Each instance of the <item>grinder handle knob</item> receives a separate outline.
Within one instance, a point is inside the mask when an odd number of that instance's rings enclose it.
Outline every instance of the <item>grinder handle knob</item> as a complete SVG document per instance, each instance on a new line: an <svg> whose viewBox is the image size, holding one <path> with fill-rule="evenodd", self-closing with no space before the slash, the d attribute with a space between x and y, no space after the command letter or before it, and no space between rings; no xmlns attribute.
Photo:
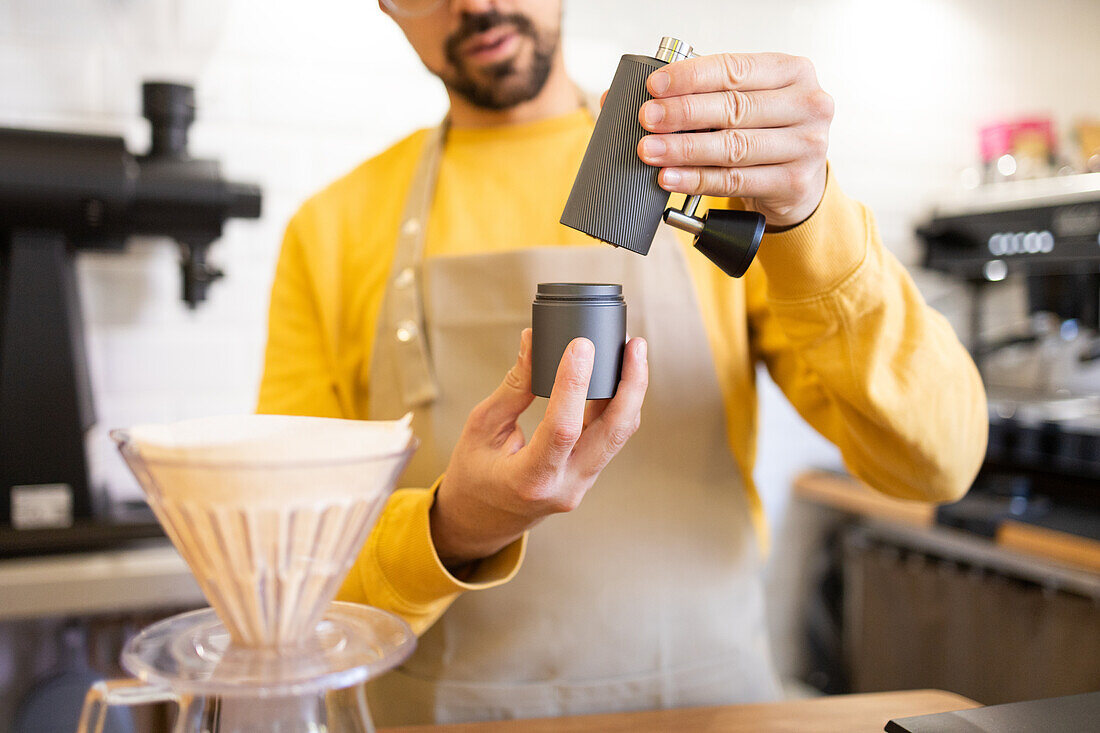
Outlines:
<svg viewBox="0 0 1100 733"><path fill-rule="evenodd" d="M750 211L710 209L704 219L704 229L696 236L695 247L729 276L739 278L744 274L754 259L765 230L766 221L762 214Z"/></svg>
<svg viewBox="0 0 1100 733"><path fill-rule="evenodd" d="M688 232L695 237L695 247L729 276L737 278L741 277L753 261L765 230L766 222L764 215L751 211L712 209L701 220L693 215L700 197L694 196L689 198L681 210L671 208L664 211L664 221L671 226Z"/></svg>

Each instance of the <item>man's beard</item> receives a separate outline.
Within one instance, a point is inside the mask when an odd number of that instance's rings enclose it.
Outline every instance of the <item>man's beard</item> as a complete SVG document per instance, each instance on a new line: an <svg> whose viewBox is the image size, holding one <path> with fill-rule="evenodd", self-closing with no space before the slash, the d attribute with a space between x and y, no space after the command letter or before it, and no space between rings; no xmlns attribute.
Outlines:
<svg viewBox="0 0 1100 733"><path fill-rule="evenodd" d="M461 27L446 40L445 52L449 67L438 75L446 86L477 107L493 110L506 110L534 98L540 93L548 79L559 36L557 29L552 32L540 33L529 18L519 13L505 14L495 9L481 14L463 13ZM511 24L519 35L531 39L533 47L531 63L527 69L517 69L515 57L487 66L474 76L466 67L459 50L463 43L476 34L504 24Z"/></svg>

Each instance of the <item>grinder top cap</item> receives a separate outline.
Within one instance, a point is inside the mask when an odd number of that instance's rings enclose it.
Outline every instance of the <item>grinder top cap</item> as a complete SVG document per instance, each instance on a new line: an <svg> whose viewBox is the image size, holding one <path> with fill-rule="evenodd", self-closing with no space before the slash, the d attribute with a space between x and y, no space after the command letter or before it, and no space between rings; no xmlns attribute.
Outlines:
<svg viewBox="0 0 1100 733"><path fill-rule="evenodd" d="M661 39L658 51L655 57L668 63L698 56L690 45L676 38L666 36Z"/></svg>

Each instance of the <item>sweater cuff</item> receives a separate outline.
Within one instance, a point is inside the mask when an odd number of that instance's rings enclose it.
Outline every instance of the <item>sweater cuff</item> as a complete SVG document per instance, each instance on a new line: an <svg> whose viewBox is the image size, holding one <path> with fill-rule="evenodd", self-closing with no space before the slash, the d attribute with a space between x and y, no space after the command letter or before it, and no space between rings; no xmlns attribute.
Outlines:
<svg viewBox="0 0 1100 733"><path fill-rule="evenodd" d="M464 591L490 588L507 582L517 573L525 555L527 534L488 558L480 559L466 580L459 580L447 570L436 552L431 537L429 514L439 482L429 489L400 489L393 494L372 539L375 544L375 556L379 571L389 586L401 599L414 606L424 606Z"/></svg>
<svg viewBox="0 0 1100 733"><path fill-rule="evenodd" d="M809 218L791 229L776 233L765 233L757 255L767 275L769 300L800 300L818 297L831 291L857 269L866 256L870 231L870 225L865 209L858 203L846 197L835 180L830 169L827 175L825 192L819 206Z"/></svg>

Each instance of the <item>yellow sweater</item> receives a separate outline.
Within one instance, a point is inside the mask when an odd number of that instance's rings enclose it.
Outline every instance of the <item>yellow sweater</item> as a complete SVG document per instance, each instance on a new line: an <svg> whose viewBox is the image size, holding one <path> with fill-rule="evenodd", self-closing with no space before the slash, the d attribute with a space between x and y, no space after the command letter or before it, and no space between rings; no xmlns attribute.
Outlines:
<svg viewBox="0 0 1100 733"><path fill-rule="evenodd" d="M839 448L849 469L875 488L898 497L936 501L955 499L968 489L984 455L987 421L984 391L973 363L944 319L925 304L905 270L882 245L870 211L844 195L830 175L823 203L809 220L789 231L765 236L757 260L741 280L730 279L684 242L725 402L730 447L742 471L757 530L766 545L767 528L752 477L757 427L754 365L760 360L800 414ZM366 419L370 394L367 376L377 322L405 196L427 132L420 130L363 164L307 201L288 225L272 292L267 350L258 410L268 412ZM532 245L592 245L592 239L557 223L595 122L584 109L558 117L504 128L451 130L443 156L427 233L426 256L499 252ZM430 487L396 491L338 597L368 603L402 614L418 632L428 627L460 591L506 582L522 561L522 541L481 563L465 582L452 577L434 555L427 517L435 493Z"/></svg>

